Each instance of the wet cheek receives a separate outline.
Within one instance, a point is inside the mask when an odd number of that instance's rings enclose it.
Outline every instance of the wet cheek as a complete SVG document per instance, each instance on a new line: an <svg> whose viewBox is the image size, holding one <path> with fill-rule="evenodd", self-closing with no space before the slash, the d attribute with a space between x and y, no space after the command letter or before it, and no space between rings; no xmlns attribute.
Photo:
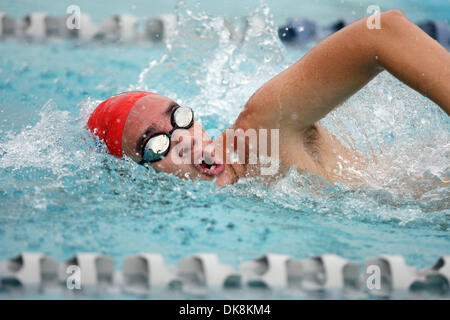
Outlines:
<svg viewBox="0 0 450 320"><path fill-rule="evenodd" d="M155 164L154 166L156 169L160 171L164 171L165 167L162 163L157 163L159 164Z"/></svg>
<svg viewBox="0 0 450 320"><path fill-rule="evenodd" d="M178 166L177 169L172 172L175 175L181 178L186 179L195 179L196 177L195 171L194 173L191 169L191 168L183 166Z"/></svg>

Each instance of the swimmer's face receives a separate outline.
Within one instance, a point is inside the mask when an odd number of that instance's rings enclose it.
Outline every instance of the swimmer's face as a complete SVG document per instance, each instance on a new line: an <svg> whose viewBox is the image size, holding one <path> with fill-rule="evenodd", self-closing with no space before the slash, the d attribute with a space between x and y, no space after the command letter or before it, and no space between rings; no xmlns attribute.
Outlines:
<svg viewBox="0 0 450 320"><path fill-rule="evenodd" d="M210 152L212 145L212 141L201 124L194 119L193 125L187 129L176 129L172 134L169 153L160 160L147 164L153 167L157 170L172 174L182 178L192 179L211 180L220 176L224 173L224 166L214 160L214 152ZM139 99L133 106L127 118L122 137L122 149L125 154L137 162L142 161L142 151L145 144L151 136L157 133L169 133L173 128L171 121L171 117L173 110L179 105L174 101L161 95L153 94ZM218 169L213 175L210 168ZM216 167L211 167L211 163L216 164ZM202 158L207 161L202 163Z"/></svg>

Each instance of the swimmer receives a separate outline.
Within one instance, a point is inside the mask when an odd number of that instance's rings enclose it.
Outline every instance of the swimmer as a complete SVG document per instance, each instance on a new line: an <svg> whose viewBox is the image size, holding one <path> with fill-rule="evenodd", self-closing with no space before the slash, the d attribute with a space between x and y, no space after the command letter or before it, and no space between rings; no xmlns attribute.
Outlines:
<svg viewBox="0 0 450 320"><path fill-rule="evenodd" d="M235 122L229 129L254 130L277 130L277 146L268 146L270 158L276 157L283 168L295 167L312 172L332 182L346 181L341 173L343 164L354 167L363 167L365 161L358 153L343 146L338 139L317 122L363 87L379 73L385 70L438 105L449 115L450 111L450 53L396 9L380 14L381 29L368 29L365 18L348 25L319 43L297 62L267 82L251 96ZM128 92L110 98L101 103L90 116L88 127L92 133L105 142L110 153L118 157L127 156L136 162L163 172L190 179L215 180L218 186L235 183L241 178L260 175L261 163L250 163L250 150L253 146L245 139L245 152L232 161L227 161L236 151L237 144L227 144L226 130L213 141L208 136L191 109L163 96L147 92ZM181 161L187 154L194 160L189 163ZM238 140L231 136L230 140Z"/></svg>

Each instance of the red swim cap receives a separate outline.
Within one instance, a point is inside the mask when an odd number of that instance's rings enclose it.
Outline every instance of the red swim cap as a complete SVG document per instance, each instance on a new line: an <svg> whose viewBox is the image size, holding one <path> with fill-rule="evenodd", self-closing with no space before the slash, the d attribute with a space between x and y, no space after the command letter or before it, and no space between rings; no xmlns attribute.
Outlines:
<svg viewBox="0 0 450 320"><path fill-rule="evenodd" d="M122 157L122 135L126 120L132 107L136 101L143 97L153 93L141 91L133 91L124 93L111 97L100 103L90 116L87 125L90 131L101 140L104 140L110 153L115 156Z"/></svg>

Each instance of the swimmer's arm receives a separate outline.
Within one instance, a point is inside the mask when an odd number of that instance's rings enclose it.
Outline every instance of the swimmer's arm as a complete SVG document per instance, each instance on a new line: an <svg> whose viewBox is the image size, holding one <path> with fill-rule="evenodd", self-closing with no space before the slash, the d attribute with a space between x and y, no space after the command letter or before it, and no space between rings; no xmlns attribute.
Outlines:
<svg viewBox="0 0 450 320"><path fill-rule="evenodd" d="M354 94L384 69L411 87L438 104L446 113L450 114L450 53L397 10L392 10L381 14L381 29L368 29L366 25L366 17L342 29L320 43L294 64L262 86L248 101L244 110L236 121L237 127L259 127L287 129L291 128L300 132L309 128L333 109Z"/></svg>

